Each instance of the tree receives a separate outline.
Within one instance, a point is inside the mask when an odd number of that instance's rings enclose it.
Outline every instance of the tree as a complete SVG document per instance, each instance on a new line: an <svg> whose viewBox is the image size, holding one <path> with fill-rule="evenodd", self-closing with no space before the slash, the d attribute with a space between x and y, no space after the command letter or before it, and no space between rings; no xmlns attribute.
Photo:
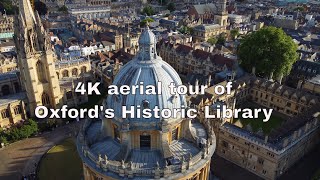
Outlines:
<svg viewBox="0 0 320 180"><path fill-rule="evenodd" d="M175 4L171 2L171 3L168 4L167 8L170 12L175 11Z"/></svg>
<svg viewBox="0 0 320 180"><path fill-rule="evenodd" d="M0 143L4 143L5 146L8 142L6 137L4 136L0 136Z"/></svg>
<svg viewBox="0 0 320 180"><path fill-rule="evenodd" d="M140 26L144 26L148 23L150 22L154 22L154 20L152 18L148 17L147 18L143 20L140 22Z"/></svg>
<svg viewBox="0 0 320 180"><path fill-rule="evenodd" d="M236 29L232 29L230 32L230 34L233 40L234 39L239 35L239 30L237 27Z"/></svg>
<svg viewBox="0 0 320 180"><path fill-rule="evenodd" d="M294 11L298 11L303 12L305 11L305 8L301 6L294 8Z"/></svg>
<svg viewBox="0 0 320 180"><path fill-rule="evenodd" d="M183 34L192 34L193 32L193 28L186 26L182 26L178 31Z"/></svg>
<svg viewBox="0 0 320 180"><path fill-rule="evenodd" d="M221 45L225 45L224 44L226 40L225 36L227 36L223 33L221 33L218 37L217 42L216 43Z"/></svg>
<svg viewBox="0 0 320 180"><path fill-rule="evenodd" d="M17 7L12 4L12 0L1 0L0 3L0 11L1 13L5 13L9 15L13 15L14 13L18 11L18 7Z"/></svg>
<svg viewBox="0 0 320 180"><path fill-rule="evenodd" d="M216 44L218 40L214 37L211 37L206 41L212 45Z"/></svg>
<svg viewBox="0 0 320 180"><path fill-rule="evenodd" d="M162 7L162 5L166 5L168 2L168 0L158 0L158 2Z"/></svg>
<svg viewBox="0 0 320 180"><path fill-rule="evenodd" d="M145 7L144 7L142 12L144 13L142 14L145 14L149 16L154 15L155 14L153 8L151 6L147 6Z"/></svg>
<svg viewBox="0 0 320 180"><path fill-rule="evenodd" d="M246 71L251 72L252 68L255 67L256 75L264 77L269 76L273 72L273 76L277 78L281 76L285 76L289 74L293 64L297 60L298 56L297 52L297 46L292 39L292 38L285 34L285 33L281 28L271 27L267 27L261 29L246 36L240 41L238 52L238 56L240 60L241 65Z"/></svg>
<svg viewBox="0 0 320 180"><path fill-rule="evenodd" d="M66 13L68 12L68 8L64 5L65 6L62 6L57 10L64 13Z"/></svg>
<svg viewBox="0 0 320 180"><path fill-rule="evenodd" d="M36 3L35 1L34 7L35 5L35 10L38 11L39 15L43 15L47 14L48 10L46 4L42 3L44 2L38 1Z"/></svg>

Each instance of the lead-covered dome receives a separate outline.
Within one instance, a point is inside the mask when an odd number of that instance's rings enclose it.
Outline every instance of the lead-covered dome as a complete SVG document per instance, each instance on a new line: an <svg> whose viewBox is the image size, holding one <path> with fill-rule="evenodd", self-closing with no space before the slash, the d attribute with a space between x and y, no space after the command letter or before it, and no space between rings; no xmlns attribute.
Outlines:
<svg viewBox="0 0 320 180"><path fill-rule="evenodd" d="M122 85L127 85L131 86L138 85L143 81L144 90L147 85L154 85L157 89L158 82L160 81L162 85L162 95L140 95L139 93L128 95L112 95L108 96L106 103L107 108L114 109L115 116L114 120L118 121L126 121L130 123L130 127L141 127L150 128L155 127L162 119L153 117L149 119L141 118L127 118L126 120L122 119L122 106L124 106L128 109L132 106L137 107L154 109L155 106L158 106L160 110L165 108L173 110L175 108L186 107L185 95L174 95L170 94L169 86L172 82L177 86L182 84L181 80L177 72L172 67L156 54L156 40L155 36L149 28L145 28L147 29L141 34L138 54L128 63L122 68L115 78L113 84L119 87ZM140 92L138 88L136 92Z"/></svg>

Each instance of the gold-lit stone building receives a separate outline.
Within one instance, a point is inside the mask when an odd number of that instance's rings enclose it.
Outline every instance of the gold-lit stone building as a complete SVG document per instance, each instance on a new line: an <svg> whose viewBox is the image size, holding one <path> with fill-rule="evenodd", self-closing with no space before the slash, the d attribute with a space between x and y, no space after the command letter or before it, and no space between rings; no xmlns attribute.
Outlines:
<svg viewBox="0 0 320 180"><path fill-rule="evenodd" d="M83 58L76 58L62 61L57 60L55 53L51 44L50 36L43 27L38 13L33 11L32 7L29 0L19 0L19 15L16 16L14 23L14 38L17 54L17 59L14 57L1 57L1 68L3 72L0 75L0 95L1 99L0 106L0 127L5 128L9 127L14 124L24 121L31 117L35 116L34 111L37 106L46 106L52 108L57 108L64 104L71 106L76 106L88 101L88 96L73 93L76 85L79 82L91 80L90 72L88 73L91 69L90 60ZM18 68L16 71L16 65Z"/></svg>
<svg viewBox="0 0 320 180"><path fill-rule="evenodd" d="M188 98L191 104L201 110L206 105L211 105L213 109L220 105L227 105L228 108L272 108L273 112L270 120L264 123L261 119L253 119L241 120L232 118L220 120L210 119L211 126L216 133L217 141L217 155L236 164L241 167L259 176L264 179L275 179L283 174L314 147L319 143L320 137L320 124L319 97L311 94L301 89L294 89L281 84L272 80L263 79L249 75L232 82L233 89L230 95L218 95L213 92L214 86L207 89L206 94ZM258 129L254 128L258 122L260 125ZM205 120L201 112L199 117ZM226 83L222 81L222 86Z"/></svg>
<svg viewBox="0 0 320 180"><path fill-rule="evenodd" d="M157 55L155 35L147 28L141 35L139 39L139 50L136 56L120 70L114 80L113 84L118 86L125 85L133 86L143 82L143 86L150 85L157 86L158 81L162 82L162 95L142 95L138 94L120 95L109 95L103 104L105 108L114 110L114 118L105 118L104 113L101 114L100 119L94 120L90 119L86 121L78 136L77 143L77 147L81 158L83 162L84 176L84 180L105 179L119 179L130 178L137 179L141 178L152 179L209 179L210 165L211 158L215 150L215 137L214 133L205 122L201 123L194 120L182 118L180 113L176 118L160 118L153 115L149 118L130 117L126 118L122 118L122 106L146 109L154 109L157 105L160 110L167 108L173 111L174 108L187 108L186 100L184 95L171 95L168 86L172 81L177 86L182 84L180 77L174 69Z"/></svg>

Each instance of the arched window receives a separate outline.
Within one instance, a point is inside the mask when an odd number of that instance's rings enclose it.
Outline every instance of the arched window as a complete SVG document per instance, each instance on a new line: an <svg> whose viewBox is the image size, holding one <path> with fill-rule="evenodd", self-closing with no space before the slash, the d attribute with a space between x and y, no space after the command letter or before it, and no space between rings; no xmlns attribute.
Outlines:
<svg viewBox="0 0 320 180"><path fill-rule="evenodd" d="M38 61L36 64L36 68L38 77L38 80L43 83L46 82L47 82L46 74L45 73L45 69L42 62Z"/></svg>
<svg viewBox="0 0 320 180"><path fill-rule="evenodd" d="M78 76L78 70L79 69L76 68L72 69L72 76Z"/></svg>
<svg viewBox="0 0 320 180"><path fill-rule="evenodd" d="M69 73L68 70L64 70L62 73L62 76L65 77L69 77Z"/></svg>
<svg viewBox="0 0 320 180"><path fill-rule="evenodd" d="M58 76L60 76L59 72L56 72L58 79L60 79L60 77Z"/></svg>
<svg viewBox="0 0 320 180"><path fill-rule="evenodd" d="M12 93L10 93L10 89L9 85L4 85L1 87L2 95L8 95Z"/></svg>
<svg viewBox="0 0 320 180"><path fill-rule="evenodd" d="M48 94L44 92L42 95L42 105L46 106L50 105L50 98Z"/></svg>
<svg viewBox="0 0 320 180"><path fill-rule="evenodd" d="M86 73L87 69L86 66L82 66L84 67L81 67L81 73Z"/></svg>

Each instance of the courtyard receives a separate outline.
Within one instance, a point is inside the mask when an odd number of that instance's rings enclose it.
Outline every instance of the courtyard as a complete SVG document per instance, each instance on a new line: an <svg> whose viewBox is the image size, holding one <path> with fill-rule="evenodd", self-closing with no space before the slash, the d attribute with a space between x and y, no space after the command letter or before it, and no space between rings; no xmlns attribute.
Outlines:
<svg viewBox="0 0 320 180"><path fill-rule="evenodd" d="M248 125L250 126L253 132L258 133L263 133L263 135L268 135L274 129L278 128L284 122L285 122L288 117L285 115L275 111L273 111L270 118L267 122L263 122L263 119L265 119L265 117L264 115L257 117L259 118L244 119L238 118L233 121L235 125L244 127L245 128L247 127L248 129ZM248 102L239 106L242 107L251 109L260 108L264 108L264 107L260 105L253 102ZM238 116L241 117L241 116L242 115Z"/></svg>
<svg viewBox="0 0 320 180"><path fill-rule="evenodd" d="M40 162L38 176L40 180L55 180L59 179L60 180L81 179L82 175L82 165L80 157L78 155L76 147L73 138L67 138L60 143L50 149L43 157Z"/></svg>

